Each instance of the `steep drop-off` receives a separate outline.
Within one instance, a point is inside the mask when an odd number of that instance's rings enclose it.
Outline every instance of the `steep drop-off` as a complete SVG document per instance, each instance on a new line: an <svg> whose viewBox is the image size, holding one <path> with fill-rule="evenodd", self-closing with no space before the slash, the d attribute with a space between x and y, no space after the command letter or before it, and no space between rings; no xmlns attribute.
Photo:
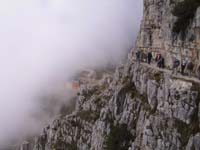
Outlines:
<svg viewBox="0 0 200 150"><path fill-rule="evenodd" d="M192 80L187 80L175 77L170 73L160 70L151 68L145 65L140 65L132 61L134 55L129 55L129 60L123 65L118 67L113 75L107 76L95 83L81 85L81 89L77 95L75 111L70 115L59 117L52 122L49 126L45 127L42 135L38 137L34 145L34 150L110 150L200 150L200 144L200 87L199 83ZM176 39L173 39L172 26L176 19L171 12L174 5L179 0L144 0L144 16L141 25L141 29L136 44L136 49L140 48L146 50L150 49L162 52L166 58L167 63L170 67L171 58L174 53L180 57L184 56L182 53L187 50L188 58L193 51L185 47L187 42L191 46L193 43L188 40L192 33L197 37L200 35L196 32L188 32L185 42L180 41L178 34ZM177 47L173 43L183 43ZM192 23L188 30L193 31ZM199 8L196 13L199 14ZM131 53L134 54L134 49Z"/></svg>
<svg viewBox="0 0 200 150"><path fill-rule="evenodd" d="M99 84L88 85L82 86L77 98L76 109L73 114L63 117L58 118L49 126L45 128L43 134L36 143L35 149L49 149L63 150L80 149L86 150L89 149L93 150L112 149L116 149L116 144L118 149L139 149L166 150L171 149L175 150L182 149L191 149L194 147L200 148L198 143L200 142L199 119L199 85L190 81L186 81L174 78L169 74L159 71L153 70L147 67L129 62L127 64L118 68L113 76L103 79Z"/></svg>

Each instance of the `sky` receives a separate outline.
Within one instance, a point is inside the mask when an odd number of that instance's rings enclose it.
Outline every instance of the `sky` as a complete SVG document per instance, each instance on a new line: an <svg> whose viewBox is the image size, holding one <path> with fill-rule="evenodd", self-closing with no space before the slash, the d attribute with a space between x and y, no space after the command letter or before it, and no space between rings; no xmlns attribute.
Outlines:
<svg viewBox="0 0 200 150"><path fill-rule="evenodd" d="M0 0L0 81L1 85L0 92L0 146L10 139L18 135L31 134L38 131L43 126L43 119L38 123L32 115L40 113L43 106L40 103L39 94L49 94L47 89L61 84L78 70L86 68L105 66L107 64L111 63L115 64L120 63L121 60L134 45L134 41L137 35L142 15L142 0L65 0Z"/></svg>

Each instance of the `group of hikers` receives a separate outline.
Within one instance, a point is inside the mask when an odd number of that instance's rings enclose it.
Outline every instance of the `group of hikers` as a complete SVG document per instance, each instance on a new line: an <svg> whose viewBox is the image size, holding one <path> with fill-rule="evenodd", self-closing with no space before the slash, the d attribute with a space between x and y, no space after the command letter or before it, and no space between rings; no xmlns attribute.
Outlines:
<svg viewBox="0 0 200 150"><path fill-rule="evenodd" d="M140 51L137 51L136 54L136 61L140 63L141 62L146 62L150 65L152 62L152 60L155 60L157 64L157 67L162 68L166 67L165 66L165 60L163 56L159 53L154 57L153 58L152 52L149 52L146 54Z"/></svg>
<svg viewBox="0 0 200 150"><path fill-rule="evenodd" d="M192 76L192 75L194 72L194 64L190 61L187 59L180 60L176 57L173 58L172 74L173 74L177 75L179 71L182 75L187 75ZM146 62L150 65L152 62L152 61L156 62L157 66L157 67L161 68L165 68L165 60L161 53L157 53L154 57L152 54L152 52L148 51L150 52L145 53L140 50L139 50L135 52L136 56L136 60L138 63L142 62ZM200 67L199 65L197 69L196 67L196 74L199 79L200 79Z"/></svg>
<svg viewBox="0 0 200 150"><path fill-rule="evenodd" d="M173 73L177 75L177 74L179 70L182 75L187 75L191 76L193 72L194 66L194 64L190 61L188 59L184 59L181 61L175 57L173 61Z"/></svg>

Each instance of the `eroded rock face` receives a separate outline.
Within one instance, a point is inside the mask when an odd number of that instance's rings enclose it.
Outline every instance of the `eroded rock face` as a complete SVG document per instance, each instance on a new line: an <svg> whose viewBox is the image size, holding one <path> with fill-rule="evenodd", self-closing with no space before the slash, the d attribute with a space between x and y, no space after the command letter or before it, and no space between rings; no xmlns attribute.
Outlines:
<svg viewBox="0 0 200 150"><path fill-rule="evenodd" d="M137 63L133 63L131 58L125 64L118 67L112 76L107 76L97 83L87 84L82 86L77 97L75 111L70 115L59 117L52 122L49 126L45 128L43 133L35 142L35 150L108 150L114 149L143 150L199 150L200 136L200 102L200 84L172 77L170 73L159 71ZM180 0L144 0L144 15L136 47L154 48L162 49L167 59L167 64L170 64L171 58L170 50L174 50L171 46L174 42L172 38L172 24L176 18L171 14L172 6ZM178 38L176 42L180 40Z"/></svg>
<svg viewBox="0 0 200 150"><path fill-rule="evenodd" d="M127 64L119 68L114 75L115 77L111 83L101 82L107 85L106 88L103 84L95 85L88 85L81 89L80 94L77 99L76 109L72 115L70 115L56 119L49 127L45 129L43 134L35 145L35 149L43 150L44 148L47 150L54 149L69 150L73 149L88 150L95 150L110 149L107 147L108 139L115 139L119 137L110 137L111 132L113 132L113 126L126 125L128 131L132 136L132 138L125 142L129 144L129 150L135 150L139 149L148 150L175 150L190 149L194 146L198 150L199 134L199 123L198 119L199 101L199 97L198 84L188 81L184 81L180 79L175 79L168 74L163 72L156 71L144 66L139 66L133 63L129 62Z"/></svg>
<svg viewBox="0 0 200 150"><path fill-rule="evenodd" d="M158 52L162 54L165 59L165 63L167 67L172 67L173 56L179 59L187 59L191 61L198 66L199 64L199 55L197 51L200 47L199 40L200 42L200 19L199 15L200 11L200 8L198 9L194 18L191 22L186 31L185 37L184 41L181 34L177 34L173 32L173 26L177 19L172 13L175 5L180 2L184 0L144 0L144 8L143 17L139 34L137 40L136 44L136 48L146 52L150 50L153 52L153 57Z"/></svg>

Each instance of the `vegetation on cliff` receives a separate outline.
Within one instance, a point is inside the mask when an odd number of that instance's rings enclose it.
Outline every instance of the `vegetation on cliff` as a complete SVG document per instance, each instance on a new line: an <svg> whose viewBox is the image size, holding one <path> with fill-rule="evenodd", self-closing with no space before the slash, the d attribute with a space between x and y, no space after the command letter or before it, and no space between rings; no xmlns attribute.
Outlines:
<svg viewBox="0 0 200 150"><path fill-rule="evenodd" d="M123 125L119 125L115 126L113 124L111 127L111 131L109 135L107 136L106 141L106 150L126 150L131 146L129 142L133 137L129 131L127 129L127 125L125 124L121 124Z"/></svg>

